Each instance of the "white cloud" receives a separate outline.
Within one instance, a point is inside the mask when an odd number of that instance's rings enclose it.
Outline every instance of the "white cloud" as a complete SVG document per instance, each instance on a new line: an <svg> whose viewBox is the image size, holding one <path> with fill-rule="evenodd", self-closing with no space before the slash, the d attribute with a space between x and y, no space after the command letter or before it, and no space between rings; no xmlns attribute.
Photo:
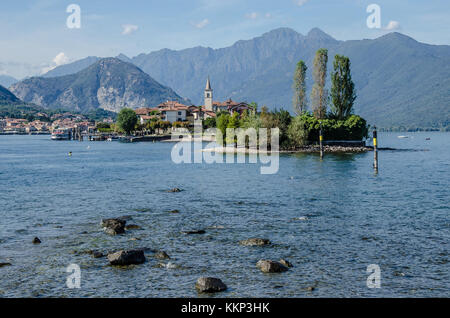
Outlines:
<svg viewBox="0 0 450 318"><path fill-rule="evenodd" d="M60 52L53 60L53 61L56 65L57 66L65 64L69 61L68 57L66 56L64 52Z"/></svg>
<svg viewBox="0 0 450 318"><path fill-rule="evenodd" d="M253 12L246 14L246 17L250 19L256 19L258 17L258 13L256 12Z"/></svg>
<svg viewBox="0 0 450 318"><path fill-rule="evenodd" d="M297 5L298 6L302 6L308 2L310 0L297 0L295 1Z"/></svg>
<svg viewBox="0 0 450 318"><path fill-rule="evenodd" d="M210 21L206 18L201 21L197 23L191 23L193 26L199 29L201 29L205 27L210 24Z"/></svg>
<svg viewBox="0 0 450 318"><path fill-rule="evenodd" d="M385 30L392 31L392 30L396 30L400 29L400 23L397 21L390 21L386 27L385 26Z"/></svg>
<svg viewBox="0 0 450 318"><path fill-rule="evenodd" d="M51 64L44 66L41 70L41 74L44 74L52 70L61 65L63 65L69 62L69 58L66 56L64 52L60 52L60 53L56 55L53 59Z"/></svg>
<svg viewBox="0 0 450 318"><path fill-rule="evenodd" d="M122 24L123 32L122 30L122 35L128 35L138 30L138 26L136 25L128 24L124 24L123 26Z"/></svg>

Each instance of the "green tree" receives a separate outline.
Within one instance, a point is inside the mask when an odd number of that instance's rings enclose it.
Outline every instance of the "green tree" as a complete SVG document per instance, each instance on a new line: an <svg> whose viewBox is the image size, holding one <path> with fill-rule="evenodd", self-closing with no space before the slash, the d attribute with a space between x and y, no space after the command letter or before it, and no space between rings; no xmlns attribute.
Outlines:
<svg viewBox="0 0 450 318"><path fill-rule="evenodd" d="M216 117L216 125L217 129L221 131L223 137L223 141L225 141L226 137L226 128L228 127L228 123L230 119L230 117L229 113L223 113Z"/></svg>
<svg viewBox="0 0 450 318"><path fill-rule="evenodd" d="M288 133L287 131L289 143L290 148L295 149L297 149L306 145L308 138L308 132L305 128L305 123L302 117L301 116L297 116L292 119L292 120L288 128Z"/></svg>
<svg viewBox="0 0 450 318"><path fill-rule="evenodd" d="M307 67L304 61L300 60L297 65L294 75L293 90L294 88L293 105L294 112L298 115L302 114L303 112L307 110L306 82L306 75Z"/></svg>
<svg viewBox="0 0 450 318"><path fill-rule="evenodd" d="M313 71L313 78L314 82L311 93L311 100L313 113L316 118L325 118L327 109L328 97L328 92L325 87L326 79L328 56L328 49L319 49L316 53L314 60Z"/></svg>
<svg viewBox="0 0 450 318"><path fill-rule="evenodd" d="M334 70L331 76L332 83L331 94L332 103L331 108L331 112L336 119L344 119L351 115L353 110L353 106L356 96L354 85L351 75L350 64L350 58L340 55L336 55L334 61Z"/></svg>
<svg viewBox="0 0 450 318"><path fill-rule="evenodd" d="M129 108L122 108L117 117L117 123L120 128L128 134L134 129L137 122L138 121L136 113L131 109Z"/></svg>
<svg viewBox="0 0 450 318"><path fill-rule="evenodd" d="M288 145L288 130L290 123L291 125L292 118L291 114L287 111L282 109L279 111L275 111L274 113L277 125L280 131L280 136L279 143L281 147L282 148L283 148Z"/></svg>
<svg viewBox="0 0 450 318"><path fill-rule="evenodd" d="M238 112L234 112L230 117L229 122L228 120L227 128L239 128L240 120L240 114Z"/></svg>

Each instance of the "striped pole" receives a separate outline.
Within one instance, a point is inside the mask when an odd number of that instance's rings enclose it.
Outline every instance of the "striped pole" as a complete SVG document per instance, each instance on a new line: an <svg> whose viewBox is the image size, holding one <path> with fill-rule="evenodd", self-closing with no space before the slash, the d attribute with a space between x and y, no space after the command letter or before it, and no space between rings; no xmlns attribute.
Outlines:
<svg viewBox="0 0 450 318"><path fill-rule="evenodd" d="M378 172L378 158L377 141L377 133L376 126L374 126L373 134L373 138L374 156L374 166L375 172Z"/></svg>
<svg viewBox="0 0 450 318"><path fill-rule="evenodd" d="M320 158L323 159L323 154L324 156L323 149L323 136L322 127L322 123L320 120L319 140L320 148Z"/></svg>

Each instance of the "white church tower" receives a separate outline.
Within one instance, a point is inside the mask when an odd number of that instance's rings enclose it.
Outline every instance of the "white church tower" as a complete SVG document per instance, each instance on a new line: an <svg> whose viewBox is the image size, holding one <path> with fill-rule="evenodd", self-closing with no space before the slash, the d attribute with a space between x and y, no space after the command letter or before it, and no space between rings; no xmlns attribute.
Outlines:
<svg viewBox="0 0 450 318"><path fill-rule="evenodd" d="M213 110L213 91L211 87L209 76L208 77L205 90L204 93L204 105L206 110L214 111Z"/></svg>

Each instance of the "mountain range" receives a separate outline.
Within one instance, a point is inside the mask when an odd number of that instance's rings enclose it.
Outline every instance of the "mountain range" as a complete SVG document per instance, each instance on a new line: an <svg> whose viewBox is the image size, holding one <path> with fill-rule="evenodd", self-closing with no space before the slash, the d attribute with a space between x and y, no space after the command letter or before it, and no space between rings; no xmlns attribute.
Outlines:
<svg viewBox="0 0 450 318"><path fill-rule="evenodd" d="M109 111L116 112L125 107L135 108L155 106L167 100L184 100L171 89L160 84L133 64L128 63L116 58L97 59L93 64L73 74L56 77L33 77L12 85L10 89L16 96L26 102L54 109L62 108L85 113L99 108ZM82 67L87 64L75 63L75 67Z"/></svg>
<svg viewBox="0 0 450 318"><path fill-rule="evenodd" d="M0 85L5 86L3 87L8 87L17 82L18 82L18 80L11 76L7 75L0 75Z"/></svg>
<svg viewBox="0 0 450 318"><path fill-rule="evenodd" d="M19 99L12 93L7 89L4 87L0 85L0 104L15 103L19 101Z"/></svg>
<svg viewBox="0 0 450 318"><path fill-rule="evenodd" d="M125 63L132 63L163 85L170 87L178 93L199 105L203 103L202 98L206 78L210 75L215 100L223 100L231 98L237 101L257 102L270 108L279 108L292 109L292 79L297 61L303 59L308 66L307 79L308 91L312 85L312 61L318 48L327 48L329 52L328 72L331 73L334 54L343 54L350 58L352 65L352 73L358 97L355 106L355 112L367 119L369 123L382 127L402 126L407 127L441 127L450 125L450 45L430 45L418 42L411 38L399 33L391 33L372 40L339 41L317 28L312 29L306 36L288 28L279 28L252 39L239 41L229 47L218 49L196 47L177 51L166 49L140 55L130 58L122 54L116 57ZM15 84L11 88L16 95L26 101L32 100L37 103L47 103L33 97L35 90L42 92L39 87L42 83L59 82L51 77L76 73L100 61L99 57L88 58L58 67L44 75L45 82L35 79L36 86L26 81ZM67 93L54 101L69 107L73 101L69 99L65 100ZM91 103L89 107L96 107L96 103ZM63 88L58 84L58 91Z"/></svg>

